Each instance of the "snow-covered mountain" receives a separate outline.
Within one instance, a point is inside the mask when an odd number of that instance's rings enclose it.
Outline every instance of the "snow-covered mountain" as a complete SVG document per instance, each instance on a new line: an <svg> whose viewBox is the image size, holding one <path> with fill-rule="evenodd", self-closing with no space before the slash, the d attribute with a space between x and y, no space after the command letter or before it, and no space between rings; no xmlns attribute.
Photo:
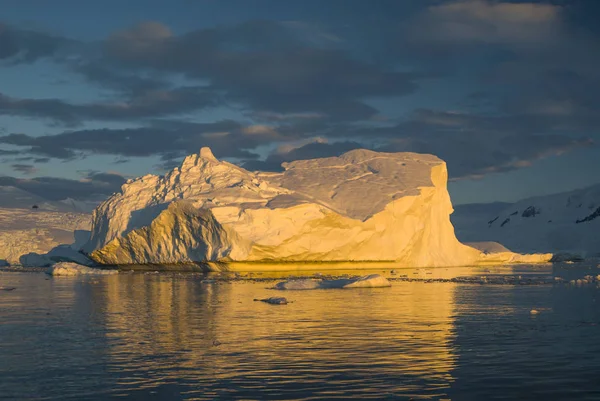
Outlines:
<svg viewBox="0 0 600 401"><path fill-rule="evenodd" d="M525 199L513 204L508 204L500 210L493 210L494 206L489 206L488 213L479 213L486 206L474 205L464 205L452 219L458 237L461 241L497 241L516 252L538 252L571 253L587 256L595 256L600 255L600 193L600 184L583 189Z"/></svg>
<svg viewBox="0 0 600 401"><path fill-rule="evenodd" d="M128 182L122 186L122 190L103 202L94 212L91 238L85 249L96 262L107 264L158 264L221 261L396 261L406 266L441 266L468 265L488 260L496 262L514 261L521 256L506 252L491 257L474 248L462 244L456 239L449 217L452 207L446 186L447 176L446 164L436 156L411 153L380 153L361 149L348 152L341 156L284 163L285 172L279 173L250 172L230 163L216 160L209 148L203 148L199 154L188 156L181 165L164 176L148 175ZM548 255L537 255L525 258L528 262L549 259Z"/></svg>
<svg viewBox="0 0 600 401"><path fill-rule="evenodd" d="M91 213L94 209L103 199L95 200L77 200L69 198L57 201L47 199L43 197L12 186L0 186L0 208L19 209L34 209L42 211L68 212L83 213Z"/></svg>

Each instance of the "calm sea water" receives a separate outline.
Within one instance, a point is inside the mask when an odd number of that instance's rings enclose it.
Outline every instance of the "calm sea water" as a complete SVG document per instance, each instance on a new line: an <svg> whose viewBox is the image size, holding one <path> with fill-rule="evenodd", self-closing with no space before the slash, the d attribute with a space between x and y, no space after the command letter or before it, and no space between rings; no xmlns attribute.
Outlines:
<svg viewBox="0 0 600 401"><path fill-rule="evenodd" d="M280 292L267 288L275 283L247 280L208 283L201 275L177 273L152 274L130 273L101 277L51 278L42 273L0 272L0 286L17 286L15 291L0 291L0 400L93 400L116 399L153 400L210 399L348 399L519 400L600 400L600 290L597 284L579 286L566 284L518 285L468 284L448 282L393 282L392 288ZM431 271L399 271L409 277L427 274L431 277L471 274L517 274L574 278L600 272L595 266L570 266L565 271L557 267L509 269L435 269ZM294 303L278 306L252 301L256 298L284 295Z"/></svg>

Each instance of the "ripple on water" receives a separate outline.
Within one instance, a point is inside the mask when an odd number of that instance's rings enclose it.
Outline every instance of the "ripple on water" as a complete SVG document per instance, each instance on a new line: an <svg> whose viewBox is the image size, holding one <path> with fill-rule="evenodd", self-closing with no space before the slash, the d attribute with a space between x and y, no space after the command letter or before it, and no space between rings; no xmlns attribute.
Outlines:
<svg viewBox="0 0 600 401"><path fill-rule="evenodd" d="M252 301L282 294L270 288L274 282L244 281L202 283L203 276L179 274L125 274L111 277L46 279L45 274L0 272L0 284L18 288L0 295L0 350L3 360L0 369L0 399L98 399L130 397L136 399L346 399L350 398L483 399L593 399L599 395L595 377L600 368L600 313L596 303L599 288L555 283L536 286L471 284L441 280L452 275L451 271L434 269L433 276L441 279L433 282L394 281L392 288L341 290L289 291L284 295L294 303L278 306ZM542 274L539 269L510 272L515 275Z"/></svg>

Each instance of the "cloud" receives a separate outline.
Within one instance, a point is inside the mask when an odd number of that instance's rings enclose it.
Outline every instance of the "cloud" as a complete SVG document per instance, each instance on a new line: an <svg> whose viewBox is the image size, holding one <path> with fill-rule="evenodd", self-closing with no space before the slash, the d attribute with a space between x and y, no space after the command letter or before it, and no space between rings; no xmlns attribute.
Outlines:
<svg viewBox="0 0 600 401"><path fill-rule="evenodd" d="M125 178L121 174L114 172L108 172L88 171L84 176L83 181L86 182L105 184L111 187L120 187L124 182Z"/></svg>
<svg viewBox="0 0 600 401"><path fill-rule="evenodd" d="M50 158L68 160L92 154L114 155L117 161L133 157L158 157L160 170L174 167L185 155L209 145L217 156L241 161L249 168L278 170L282 162L295 159L332 156L357 147L385 150L434 153L447 160L453 180L527 167L537 160L592 145L589 138L598 135L600 76L596 67L600 61L600 49L595 36L572 25L565 2L467 0L457 1L430 0L411 3L383 1L377 10L356 1L352 6L363 11L353 16L354 23L343 26L331 19L330 24L296 21L252 21L199 29L182 33L159 22L146 22L113 33L99 44L93 43L76 57L60 59L65 67L110 94L101 101L81 104L59 99L20 98L0 95L0 114L47 119L73 128L56 135L11 134L0 136L0 143L18 146L19 150L0 150L8 164ZM238 113L240 119L205 123L190 120L193 112L215 107ZM136 122L139 128L76 130L77 125L90 120ZM0 34L0 57L16 61L14 40ZM65 47L59 42L53 51L33 52L38 57L52 57ZM382 116L377 105L385 104L386 116ZM265 158L265 149L278 149ZM21 43L17 54L27 54ZM347 3L339 2L332 9Z"/></svg>
<svg viewBox="0 0 600 401"><path fill-rule="evenodd" d="M77 125L87 120L138 120L146 118L181 114L185 112L215 106L215 94L202 87L180 87L167 90L150 90L125 99L103 103L73 104L57 99L22 99L9 97L0 93L0 115L23 116L50 119L68 125Z"/></svg>
<svg viewBox="0 0 600 401"><path fill-rule="evenodd" d="M451 179L480 178L486 174L510 171L529 166L538 160L553 156L557 156L579 148L593 146L594 142L585 130L578 130L566 120L526 115L495 116L426 110L419 110L407 121L393 127L383 128L371 134L382 138L387 137L390 141L378 148L384 151L406 151L435 154L447 162Z"/></svg>
<svg viewBox="0 0 600 401"><path fill-rule="evenodd" d="M0 149L0 156L12 156L21 154L21 151L17 150L10 150Z"/></svg>
<svg viewBox="0 0 600 401"><path fill-rule="evenodd" d="M45 33L18 29L0 22L0 62L6 62L12 64L27 63L31 63L43 58L49 58L57 55L60 49L73 45L76 41Z"/></svg>
<svg viewBox="0 0 600 401"><path fill-rule="evenodd" d="M157 121L150 126L139 128L84 130L66 131L60 134L35 137L24 134L11 134L0 137L0 143L24 147L23 151L38 156L62 159L71 159L79 156L84 157L89 154L106 154L127 157L161 156L166 161L180 158L190 153L197 152L202 146L210 146L218 157L225 157L247 159L253 159L258 156L250 150L260 145L271 141L276 134L273 130L267 132L266 127L246 126L231 120L225 120L213 123L193 123L181 121ZM248 130L255 132L249 134Z"/></svg>
<svg viewBox="0 0 600 401"><path fill-rule="evenodd" d="M314 140L306 144L296 147L280 149L275 153L269 155L265 161L249 161L243 164L243 167L250 170L263 171L283 171L281 163L297 160L302 160L338 156L346 152L351 150L365 147L366 146L357 142L348 141L329 143L325 142L322 140Z"/></svg>
<svg viewBox="0 0 600 401"><path fill-rule="evenodd" d="M62 200L67 198L71 198L81 200L96 200L107 196L119 190L121 185L126 181L124 177L108 180L104 177L97 179L93 178L81 181L51 177L39 177L27 179L23 179L5 176L0 176L0 186L12 186L42 197L49 200Z"/></svg>
<svg viewBox="0 0 600 401"><path fill-rule="evenodd" d="M13 170L21 173L26 175L30 175L35 173L39 170L33 165L29 164L12 164L11 167Z"/></svg>
<svg viewBox="0 0 600 401"><path fill-rule="evenodd" d="M556 37L557 31L561 22L561 6L528 2L515 3L486 0L461 0L429 6L415 21L411 26L412 30L424 40L433 40L446 43L469 43L536 44L549 41L551 37Z"/></svg>
<svg viewBox="0 0 600 401"><path fill-rule="evenodd" d="M296 32L284 24L270 21L252 21L229 27L201 29L176 36L170 33L168 28L158 23L145 23L114 34L105 42L106 58L124 68L149 70L167 73L180 73L191 79L207 80L213 89L221 91L229 104L240 104L256 112L287 114L319 113L335 120L356 120L367 119L377 114L377 110L365 103L365 98L407 95L416 91L418 75L389 69L351 57L348 53L339 49L319 47L301 40Z"/></svg>
<svg viewBox="0 0 600 401"><path fill-rule="evenodd" d="M113 34L104 41L102 57L83 50L74 57L59 60L71 71L81 75L90 82L115 92L112 101L77 104L59 99L19 98L0 93L0 114L48 119L73 126L87 120L124 121L135 121L154 116L171 116L215 106L223 106L244 111L249 115L296 116L303 118L315 116L332 121L355 121L372 119L379 111L365 102L371 97L391 97L407 95L415 92L420 75L412 72L403 72L354 57L346 50L330 46L321 48L314 38L307 40L306 27L299 23L282 23L270 21L250 21L231 26L201 29L175 36L166 25L156 22L145 22ZM183 76L189 82L199 83L185 86L176 86L172 84L174 76Z"/></svg>

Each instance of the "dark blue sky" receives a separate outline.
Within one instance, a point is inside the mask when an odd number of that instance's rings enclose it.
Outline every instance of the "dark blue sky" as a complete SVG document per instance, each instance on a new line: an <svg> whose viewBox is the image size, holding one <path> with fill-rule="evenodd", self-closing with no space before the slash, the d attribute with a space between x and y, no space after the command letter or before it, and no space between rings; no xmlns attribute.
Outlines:
<svg viewBox="0 0 600 401"><path fill-rule="evenodd" d="M125 178L150 173L162 173L202 146L211 146L215 155L244 165L250 169L277 169L283 160L337 155L358 146L384 151L432 152L447 161L452 182L450 188L454 203L508 201L595 184L600 165L600 152L595 144L600 120L600 29L596 23L600 8L597 1L496 1L490 0L352 1L201 0L151 1L0 0L0 158L0 185L10 185L45 194L53 187L51 197L99 197L116 189Z"/></svg>

